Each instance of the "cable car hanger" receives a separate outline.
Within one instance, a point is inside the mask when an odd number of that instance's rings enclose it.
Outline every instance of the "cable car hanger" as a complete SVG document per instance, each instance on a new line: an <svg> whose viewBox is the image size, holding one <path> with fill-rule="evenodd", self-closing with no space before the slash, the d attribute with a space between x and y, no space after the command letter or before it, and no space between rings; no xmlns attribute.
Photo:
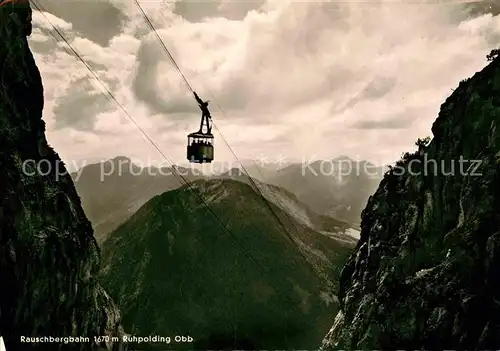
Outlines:
<svg viewBox="0 0 500 351"><path fill-rule="evenodd" d="M207 134L211 134L211 130L212 128L210 123L212 118L210 112L208 108L209 100L205 101L201 100L199 96L198 96L196 92L193 92L194 95L202 112L202 118L199 132L202 133L202 129L204 124L204 122L206 122L207 132Z"/></svg>

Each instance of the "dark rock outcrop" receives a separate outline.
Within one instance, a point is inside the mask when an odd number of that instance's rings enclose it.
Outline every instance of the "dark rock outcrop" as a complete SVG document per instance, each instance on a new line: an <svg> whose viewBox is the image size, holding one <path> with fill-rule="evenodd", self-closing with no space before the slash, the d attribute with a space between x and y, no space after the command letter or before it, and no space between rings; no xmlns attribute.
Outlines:
<svg viewBox="0 0 500 351"><path fill-rule="evenodd" d="M44 101L41 77L27 42L27 36L31 31L31 10L29 5L4 5L0 9L0 335L4 338L6 350L75 350L122 349L119 343L93 343L94 336L105 335L111 337L121 335L120 313L111 299L99 285L95 277L100 267L100 252L94 238L92 228L81 207L79 198L72 181L58 155L48 145L44 134L45 126L42 120L42 113ZM90 337L90 342L23 343L20 337Z"/></svg>
<svg viewBox="0 0 500 351"><path fill-rule="evenodd" d="M500 149L500 59L495 59L491 64L460 85L441 107L440 113L432 128L433 138L428 145L422 145L414 155L407 154L394 169L386 174L377 191L370 199L363 213L361 237L354 253L344 267L340 283L341 312L337 316L334 326L324 340L322 349L378 349L435 350L439 349L484 350L500 349L500 166L496 155Z"/></svg>

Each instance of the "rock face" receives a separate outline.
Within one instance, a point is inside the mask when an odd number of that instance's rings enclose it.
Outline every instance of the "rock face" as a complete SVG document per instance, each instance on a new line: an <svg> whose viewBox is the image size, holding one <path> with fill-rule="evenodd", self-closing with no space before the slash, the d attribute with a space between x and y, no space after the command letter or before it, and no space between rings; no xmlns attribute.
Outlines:
<svg viewBox="0 0 500 351"><path fill-rule="evenodd" d="M121 335L120 313L108 295L98 284L95 277L98 272L100 263L100 253L93 235L92 228L81 207L79 198L69 175L57 154L48 145L44 134L45 126L41 116L44 102L42 81L26 39L31 31L31 10L28 5L4 5L0 9L0 233L0 335L4 338L6 350L73 350L124 349L117 343L103 343L99 345L93 342L94 336L105 335L110 337ZM89 343L21 343L21 336L32 337L90 337Z"/></svg>
<svg viewBox="0 0 500 351"><path fill-rule="evenodd" d="M353 349L463 349L473 350L498 349L500 345L500 169L496 155L500 149L500 59L495 59L491 64L460 85L441 107L440 113L432 128L434 137L428 145L422 145L414 155L408 154L399 162L396 168L386 174L375 194L371 197L363 213L361 237L354 253L343 268L340 284L341 311L337 316L335 324L323 342L322 350Z"/></svg>

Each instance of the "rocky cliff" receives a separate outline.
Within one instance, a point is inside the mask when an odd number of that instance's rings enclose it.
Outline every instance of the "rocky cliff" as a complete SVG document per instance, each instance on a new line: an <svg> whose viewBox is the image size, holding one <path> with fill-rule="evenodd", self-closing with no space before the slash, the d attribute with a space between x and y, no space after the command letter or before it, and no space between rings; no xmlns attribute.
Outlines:
<svg viewBox="0 0 500 351"><path fill-rule="evenodd" d="M28 4L17 6L0 2L0 223L0 335L4 338L6 350L74 350L121 349L120 344L104 343L97 345L93 341L93 336L106 335L110 337L121 335L120 313L104 290L99 286L95 278L100 266L100 253L93 235L92 228L81 207L80 200L70 177L57 154L48 145L44 134L45 126L42 120L42 113L44 101L41 77L29 48L27 38L31 32L31 10ZM90 337L89 342L25 343L21 342L21 336L32 337Z"/></svg>
<svg viewBox="0 0 500 351"><path fill-rule="evenodd" d="M489 65L469 79L463 81L441 107L439 116L431 128L434 136L430 143L422 143L415 154L406 154L396 167L387 173L363 212L361 238L354 253L343 268L340 284L341 311L322 345L322 350L345 349L426 349L430 350L445 349L479 350L498 349L500 345L500 165L496 156L500 149L500 59L494 59Z"/></svg>

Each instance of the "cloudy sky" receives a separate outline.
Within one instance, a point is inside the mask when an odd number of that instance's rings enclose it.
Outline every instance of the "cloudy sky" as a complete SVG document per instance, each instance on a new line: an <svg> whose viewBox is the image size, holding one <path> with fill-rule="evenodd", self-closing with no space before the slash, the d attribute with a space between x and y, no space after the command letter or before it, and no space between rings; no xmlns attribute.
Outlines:
<svg viewBox="0 0 500 351"><path fill-rule="evenodd" d="M219 131L240 159L266 156L270 161L284 157L288 159L331 158L343 155L383 164L395 161L405 151L412 150L416 138L427 136L441 104L463 78L467 78L486 65L485 57L491 49L500 46L500 26L499 5L491 1L467 3L456 1L322 1L250 0L244 1L140 0L141 5L192 86L202 98L210 100L215 124L216 159L235 162ZM49 141L71 168L99 159L125 155L137 160L160 162L165 161L129 118L130 115L172 162L179 163L185 159L186 134L198 129L200 116L195 100L132 0L35 0L45 14L37 12L33 14L34 29L30 42L44 80L46 103L44 113ZM59 37L52 26L56 27L70 44L84 59L91 71L77 58ZM103 86L111 92L126 113L108 95Z"/></svg>

